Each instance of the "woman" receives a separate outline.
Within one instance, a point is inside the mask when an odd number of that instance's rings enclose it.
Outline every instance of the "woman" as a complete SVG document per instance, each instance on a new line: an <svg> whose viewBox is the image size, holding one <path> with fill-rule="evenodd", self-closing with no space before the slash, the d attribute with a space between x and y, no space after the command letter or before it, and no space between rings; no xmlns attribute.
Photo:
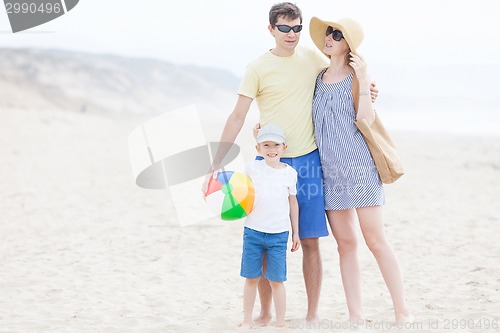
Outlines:
<svg viewBox="0 0 500 333"><path fill-rule="evenodd" d="M323 171L325 206L328 221L338 245L341 274L349 312L349 321L356 323L363 320L361 300L360 271L357 253L356 220L358 220L366 243L376 259L393 301L396 322L401 323L412 322L413 318L408 309L405 299L403 279L395 253L387 241L383 229L383 205L385 201L383 187L367 145L355 124L355 120L366 119L370 124L374 119L375 115L370 95L370 80L364 59L356 51L364 36L361 26L353 19L343 19L336 22L329 22L313 17L310 23L310 34L315 44L330 60L329 67L320 72L317 78L313 104L313 115L316 141L319 149ZM359 83L359 101L356 113L352 93L352 82L357 79Z"/></svg>

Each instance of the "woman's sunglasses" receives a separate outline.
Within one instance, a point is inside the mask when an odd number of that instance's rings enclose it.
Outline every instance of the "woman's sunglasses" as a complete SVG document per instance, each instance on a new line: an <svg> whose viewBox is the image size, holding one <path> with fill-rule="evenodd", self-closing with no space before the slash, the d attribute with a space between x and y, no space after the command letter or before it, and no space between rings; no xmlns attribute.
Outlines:
<svg viewBox="0 0 500 333"><path fill-rule="evenodd" d="M326 36L328 36L331 34L333 39L336 41L340 41L343 37L343 35L341 31L339 30L337 30L330 26L328 26L328 28L326 30Z"/></svg>
<svg viewBox="0 0 500 333"><path fill-rule="evenodd" d="M275 25L279 31L285 33L289 33L291 29L292 30L296 33L300 32L302 29L302 25L296 25L292 27L291 27L287 25Z"/></svg>

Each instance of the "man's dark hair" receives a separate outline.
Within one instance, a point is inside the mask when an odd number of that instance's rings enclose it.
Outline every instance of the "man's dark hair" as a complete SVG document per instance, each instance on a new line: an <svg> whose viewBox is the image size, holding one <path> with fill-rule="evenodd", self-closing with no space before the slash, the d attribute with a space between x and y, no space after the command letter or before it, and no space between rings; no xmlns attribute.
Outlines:
<svg viewBox="0 0 500 333"><path fill-rule="evenodd" d="M298 6L289 2L282 2L276 4L272 6L269 12L269 21L270 25L274 27L279 17L283 17L290 20L294 20L300 17L300 23L302 23L302 13Z"/></svg>

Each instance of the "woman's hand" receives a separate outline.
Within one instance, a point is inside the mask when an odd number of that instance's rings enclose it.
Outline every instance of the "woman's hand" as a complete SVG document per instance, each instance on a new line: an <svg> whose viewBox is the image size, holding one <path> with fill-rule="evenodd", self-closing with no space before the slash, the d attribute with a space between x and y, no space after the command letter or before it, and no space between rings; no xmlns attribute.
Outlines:
<svg viewBox="0 0 500 333"><path fill-rule="evenodd" d="M364 59L361 55L356 53L350 52L350 56L351 56L349 64L354 70L357 77L359 81L364 80L369 81L369 80L366 63Z"/></svg>
<svg viewBox="0 0 500 333"><path fill-rule="evenodd" d="M362 56L356 53L350 52L350 56L351 56L349 64L354 70L360 84L360 90L364 89L369 90L370 88L370 79L368 74L366 62Z"/></svg>
<svg viewBox="0 0 500 333"><path fill-rule="evenodd" d="M379 91L376 87L375 82L371 82L367 69L367 66L365 60L361 55L356 53L350 52L351 60L349 64L354 70L359 82L360 88L360 92L365 92L366 94L370 93L372 104L378 96Z"/></svg>

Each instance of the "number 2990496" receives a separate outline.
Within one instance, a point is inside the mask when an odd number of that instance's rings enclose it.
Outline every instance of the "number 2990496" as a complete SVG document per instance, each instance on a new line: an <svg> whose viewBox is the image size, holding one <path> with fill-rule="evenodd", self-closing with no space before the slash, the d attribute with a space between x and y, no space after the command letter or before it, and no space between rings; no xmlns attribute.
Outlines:
<svg viewBox="0 0 500 333"><path fill-rule="evenodd" d="M54 13L59 14L63 9L61 3L42 3L38 4L34 3L11 3L7 2L5 5L7 14L18 14L22 13L26 14L31 13L31 14L40 13L45 13L49 14Z"/></svg>

